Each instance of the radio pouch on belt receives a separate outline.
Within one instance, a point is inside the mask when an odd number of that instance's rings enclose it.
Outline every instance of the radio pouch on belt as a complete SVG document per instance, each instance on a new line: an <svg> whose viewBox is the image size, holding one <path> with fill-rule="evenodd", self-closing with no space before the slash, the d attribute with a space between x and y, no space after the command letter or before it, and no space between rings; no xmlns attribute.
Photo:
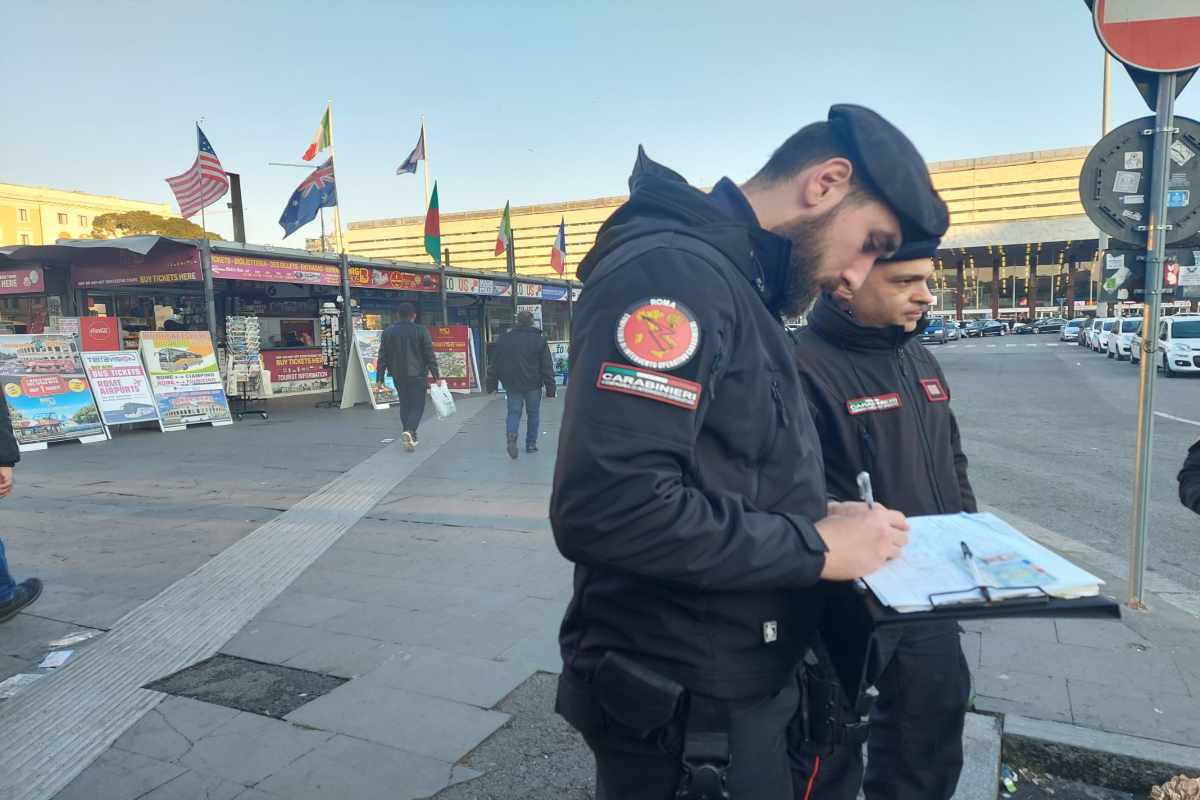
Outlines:
<svg viewBox="0 0 1200 800"><path fill-rule="evenodd" d="M684 687L676 682L638 664L622 655L610 652L603 657L592 676L592 685L598 700L606 715L639 738L645 739L667 727L679 714L685 692Z"/></svg>

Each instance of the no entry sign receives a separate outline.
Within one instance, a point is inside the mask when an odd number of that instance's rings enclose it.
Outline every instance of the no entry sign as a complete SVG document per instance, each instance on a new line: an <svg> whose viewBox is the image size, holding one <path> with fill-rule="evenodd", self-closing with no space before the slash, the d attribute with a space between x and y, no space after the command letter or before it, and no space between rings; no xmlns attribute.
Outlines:
<svg viewBox="0 0 1200 800"><path fill-rule="evenodd" d="M1093 13L1097 34L1107 50L1120 61L1134 67L1153 72L1182 72L1200 66L1200 3L1195 0L1094 0Z"/></svg>

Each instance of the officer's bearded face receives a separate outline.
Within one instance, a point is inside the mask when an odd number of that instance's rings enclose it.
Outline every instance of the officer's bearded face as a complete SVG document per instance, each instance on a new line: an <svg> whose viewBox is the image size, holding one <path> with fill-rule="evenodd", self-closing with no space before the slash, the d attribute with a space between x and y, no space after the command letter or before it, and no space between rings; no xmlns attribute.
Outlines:
<svg viewBox="0 0 1200 800"><path fill-rule="evenodd" d="M895 251L900 243L899 221L887 207L864 193L851 193L834 208L811 217L801 217L775 228L773 232L792 241L791 278L784 310L785 315L792 317L803 315L821 292L830 292L846 300L862 285L877 259Z"/></svg>

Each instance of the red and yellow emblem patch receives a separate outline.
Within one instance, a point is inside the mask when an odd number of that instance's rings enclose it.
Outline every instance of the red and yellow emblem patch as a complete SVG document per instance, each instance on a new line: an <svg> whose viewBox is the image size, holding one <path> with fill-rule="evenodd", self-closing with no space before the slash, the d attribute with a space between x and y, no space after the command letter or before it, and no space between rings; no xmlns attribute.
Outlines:
<svg viewBox="0 0 1200 800"><path fill-rule="evenodd" d="M684 305L673 300L662 298L652 298L633 304L619 319L616 334L616 342L623 355L636 365L659 370L671 370L687 364L699 349L700 329L693 313Z"/></svg>

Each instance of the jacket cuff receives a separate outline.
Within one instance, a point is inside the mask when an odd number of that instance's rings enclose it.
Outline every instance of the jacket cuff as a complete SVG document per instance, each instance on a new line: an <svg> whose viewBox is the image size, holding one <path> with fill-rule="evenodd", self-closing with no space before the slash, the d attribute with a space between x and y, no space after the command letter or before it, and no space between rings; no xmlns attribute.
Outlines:
<svg viewBox="0 0 1200 800"><path fill-rule="evenodd" d="M810 552L820 554L827 552L828 548L826 544L815 527L814 523L805 517L793 514L783 514L782 516L789 521L798 534L805 546Z"/></svg>
<svg viewBox="0 0 1200 800"><path fill-rule="evenodd" d="M5 467L10 468L15 467L15 462L0 462L0 469Z"/></svg>

